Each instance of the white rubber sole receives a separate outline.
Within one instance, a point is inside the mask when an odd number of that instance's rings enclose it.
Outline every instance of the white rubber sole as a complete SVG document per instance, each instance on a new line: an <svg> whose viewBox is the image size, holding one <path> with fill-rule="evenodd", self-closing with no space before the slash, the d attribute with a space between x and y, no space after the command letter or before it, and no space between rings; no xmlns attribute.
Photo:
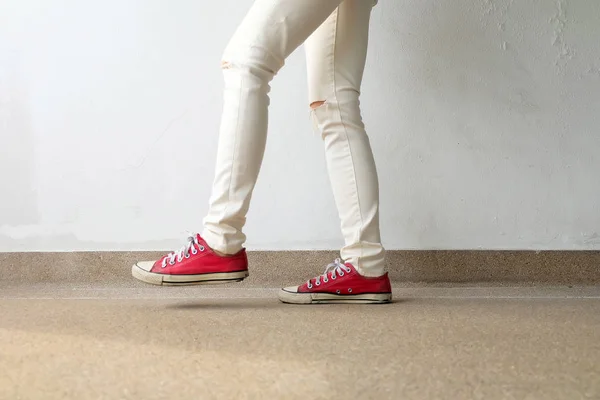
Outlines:
<svg viewBox="0 0 600 400"><path fill-rule="evenodd" d="M241 281L250 275L247 270L241 271L225 273L219 273L192 275L173 275L152 273L141 268L136 264L132 266L132 276L137 279L146 283L155 285L170 286L199 285L207 285L222 284Z"/></svg>
<svg viewBox="0 0 600 400"><path fill-rule="evenodd" d="M281 289L278 294L279 300L285 303L294 304L331 304L335 303L342 304L376 304L389 303L392 298L392 293L386 293L361 294L353 295L342 295L323 293L301 293L286 291L285 289Z"/></svg>

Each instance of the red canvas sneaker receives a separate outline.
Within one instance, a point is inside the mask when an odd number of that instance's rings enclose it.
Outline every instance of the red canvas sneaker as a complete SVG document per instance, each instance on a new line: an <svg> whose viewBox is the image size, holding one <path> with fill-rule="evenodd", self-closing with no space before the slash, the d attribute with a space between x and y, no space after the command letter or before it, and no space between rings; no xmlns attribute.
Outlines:
<svg viewBox="0 0 600 400"><path fill-rule="evenodd" d="M214 252L198 234L188 238L187 244L177 251L170 253L156 261L139 262L132 266L132 275L137 279L155 285L187 285L225 283L241 281L248 276L248 263L246 253L244 249L232 256L221 256Z"/></svg>
<svg viewBox="0 0 600 400"><path fill-rule="evenodd" d="M312 279L300 286L283 288L279 293L279 299L285 303L301 304L324 303L386 303L391 301L392 296L391 285L387 273L379 277L365 277L359 274L351 263L344 264L338 259L327 267L324 274Z"/></svg>

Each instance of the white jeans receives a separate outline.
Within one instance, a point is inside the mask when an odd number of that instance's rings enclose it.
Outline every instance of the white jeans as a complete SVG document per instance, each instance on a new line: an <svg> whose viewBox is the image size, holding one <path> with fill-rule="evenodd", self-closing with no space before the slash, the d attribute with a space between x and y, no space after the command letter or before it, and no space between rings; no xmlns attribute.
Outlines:
<svg viewBox="0 0 600 400"><path fill-rule="evenodd" d="M225 82L224 109L222 114L215 180L208 214L204 221L203 237L212 248L230 255L240 250L245 240L242 230L262 161L266 144L270 82L292 51L305 42L308 71L309 104L324 101L322 105L313 110L313 117L324 141L328 170L340 218L345 245L341 251L342 258L356 267L361 274L369 276L383 275L384 250L380 241L378 180L370 143L362 121L359 104L359 95L367 51L369 20L374 0L256 0L226 48L223 58L223 70Z"/></svg>

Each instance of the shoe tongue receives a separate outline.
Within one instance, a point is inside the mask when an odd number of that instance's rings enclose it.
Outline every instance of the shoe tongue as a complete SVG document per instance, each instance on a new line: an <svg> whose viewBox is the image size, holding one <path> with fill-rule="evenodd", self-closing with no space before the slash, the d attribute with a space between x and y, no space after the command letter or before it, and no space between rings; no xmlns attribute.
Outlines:
<svg viewBox="0 0 600 400"><path fill-rule="evenodd" d="M196 241L197 241L199 245L206 247L208 249L210 249L210 247L206 242L206 240L202 239L202 235L201 237L199 233L196 233Z"/></svg>
<svg viewBox="0 0 600 400"><path fill-rule="evenodd" d="M207 244L205 240L201 237L199 233L197 233L196 236L195 236L198 243L206 247L207 247Z"/></svg>

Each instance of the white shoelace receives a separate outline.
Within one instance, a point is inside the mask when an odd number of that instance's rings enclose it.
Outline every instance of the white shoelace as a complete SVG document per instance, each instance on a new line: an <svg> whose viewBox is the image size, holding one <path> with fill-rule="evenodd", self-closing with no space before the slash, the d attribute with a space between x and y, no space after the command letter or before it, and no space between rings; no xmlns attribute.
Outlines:
<svg viewBox="0 0 600 400"><path fill-rule="evenodd" d="M353 271L343 263L341 259L338 258L332 263L327 266L323 274L319 276L315 279L315 285L320 286L321 282L325 283L329 282L329 279L334 280L339 276L344 276L346 272L347 274ZM307 282L308 289L313 289L312 279Z"/></svg>
<svg viewBox="0 0 600 400"><path fill-rule="evenodd" d="M165 256L162 262L162 268L165 268L167 265L167 261L170 265L174 265L177 262L181 262L185 258L190 258L190 253L195 255L200 251L204 251L205 247L198 242L197 235L190 234L185 245L181 247L178 251L172 252Z"/></svg>

